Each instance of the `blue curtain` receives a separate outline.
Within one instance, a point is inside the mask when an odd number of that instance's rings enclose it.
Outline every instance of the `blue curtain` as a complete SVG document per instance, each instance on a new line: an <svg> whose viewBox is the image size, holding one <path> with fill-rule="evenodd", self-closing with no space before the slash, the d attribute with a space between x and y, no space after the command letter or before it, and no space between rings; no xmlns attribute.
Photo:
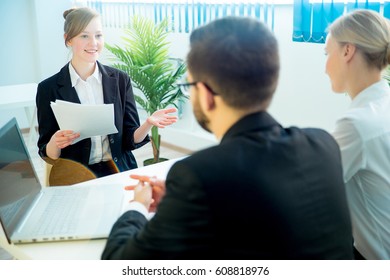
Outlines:
<svg viewBox="0 0 390 280"><path fill-rule="evenodd" d="M108 2L100 0L92 0L88 1L82 0L74 0L75 5L85 5L93 8L102 14L103 25L107 27L120 28L126 27L130 23L130 18L134 15L142 15L151 18L157 23L168 17L170 23L169 28L172 32L186 33L190 32L197 27L205 24L215 19L231 15L238 16L247 16L254 17L266 23L273 31L274 25L274 2L247 0L184 0L149 1L135 0L122 1L120 2L112 1Z"/></svg>
<svg viewBox="0 0 390 280"><path fill-rule="evenodd" d="M294 0L293 31L292 39L297 42L301 42L324 43L327 35L327 27L336 19L342 15L356 9L369 9L377 11L383 14L385 17L390 18L390 2L385 0L382 5L379 0L363 0L349 1L345 4L343 0Z"/></svg>

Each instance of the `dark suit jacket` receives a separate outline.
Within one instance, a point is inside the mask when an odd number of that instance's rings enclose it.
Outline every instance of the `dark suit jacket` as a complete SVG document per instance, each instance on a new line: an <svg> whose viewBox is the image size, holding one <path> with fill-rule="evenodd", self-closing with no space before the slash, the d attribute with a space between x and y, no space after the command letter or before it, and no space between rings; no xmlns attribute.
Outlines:
<svg viewBox="0 0 390 280"><path fill-rule="evenodd" d="M135 144L133 134L140 124L135 102L130 79L127 74L114 68L97 63L102 74L103 94L105 104L114 104L115 124L119 133L108 135L113 160L120 171L123 171L138 167L131 151L143 145L149 141L148 136L140 143ZM57 121L50 106L50 102L58 99L76 103L80 103L77 93L71 85L71 80L67 63L58 73L43 81L38 85L36 101L39 127L39 138L38 143L39 153L42 158L52 163L48 158L46 152L46 146L52 136L59 128ZM91 140L88 138L61 150L61 158L70 159L88 166L91 147Z"/></svg>
<svg viewBox="0 0 390 280"><path fill-rule="evenodd" d="M166 185L166 194L159 206L155 216L148 222L139 212L131 211L124 213L114 225L102 256L103 259L351 259L353 251L351 225L345 194L339 148L333 138L327 132L317 129L282 128L266 111L244 117L229 129L219 145L199 152L174 164L167 176Z"/></svg>

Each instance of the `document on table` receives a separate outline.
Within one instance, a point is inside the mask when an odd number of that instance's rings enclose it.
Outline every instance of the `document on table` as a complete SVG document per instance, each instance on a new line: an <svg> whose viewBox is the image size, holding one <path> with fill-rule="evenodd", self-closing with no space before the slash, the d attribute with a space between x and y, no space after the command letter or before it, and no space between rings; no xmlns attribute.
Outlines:
<svg viewBox="0 0 390 280"><path fill-rule="evenodd" d="M94 136L99 136L113 134L118 132L114 122L114 109L113 104L101 104L97 105L73 103L61 100L56 100L55 102L51 102L51 107L61 130L71 130L80 133L80 137L72 143L76 143L81 140Z"/></svg>

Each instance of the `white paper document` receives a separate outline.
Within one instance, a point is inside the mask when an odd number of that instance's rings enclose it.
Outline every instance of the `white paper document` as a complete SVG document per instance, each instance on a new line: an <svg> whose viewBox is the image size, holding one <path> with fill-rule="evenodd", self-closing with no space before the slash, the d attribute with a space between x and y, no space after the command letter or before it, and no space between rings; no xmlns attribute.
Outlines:
<svg viewBox="0 0 390 280"><path fill-rule="evenodd" d="M114 109L113 104L103 104L95 105L74 103L61 100L56 100L55 102L51 102L51 107L61 130L71 130L80 133L80 137L76 139L73 143L75 143L81 140L95 136L100 136L113 134L118 132L114 122Z"/></svg>

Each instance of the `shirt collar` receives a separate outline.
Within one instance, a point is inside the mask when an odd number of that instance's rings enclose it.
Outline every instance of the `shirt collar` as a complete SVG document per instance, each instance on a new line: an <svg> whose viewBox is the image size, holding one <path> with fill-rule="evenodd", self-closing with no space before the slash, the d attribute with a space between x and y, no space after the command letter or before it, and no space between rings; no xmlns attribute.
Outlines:
<svg viewBox="0 0 390 280"><path fill-rule="evenodd" d="M81 81L81 78L77 73L70 61L69 66L69 70L71 81L72 87L75 87L77 84L80 79ZM102 76L101 74L98 66L96 62L94 73L93 71L92 75L87 79L94 78L100 85L102 82Z"/></svg>
<svg viewBox="0 0 390 280"><path fill-rule="evenodd" d="M385 97L390 95L390 88L387 81L382 79L382 80L371 85L362 91L353 99L351 103L350 108L354 108L359 107L379 98Z"/></svg>

